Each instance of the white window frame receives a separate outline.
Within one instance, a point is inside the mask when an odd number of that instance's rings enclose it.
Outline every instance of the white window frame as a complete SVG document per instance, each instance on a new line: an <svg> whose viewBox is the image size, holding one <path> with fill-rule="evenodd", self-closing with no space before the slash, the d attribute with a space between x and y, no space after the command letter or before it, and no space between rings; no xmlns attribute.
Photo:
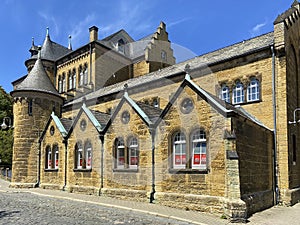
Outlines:
<svg viewBox="0 0 300 225"><path fill-rule="evenodd" d="M69 80L68 88L70 91L73 87L73 78L71 72L69 72L68 75L68 82Z"/></svg>
<svg viewBox="0 0 300 225"><path fill-rule="evenodd" d="M88 69L87 65L84 66L83 77L83 85L87 85L88 83Z"/></svg>
<svg viewBox="0 0 300 225"><path fill-rule="evenodd" d="M76 165L77 163L77 169L81 169L83 168L82 164L83 166L83 148L81 144L78 144L77 147L77 160Z"/></svg>
<svg viewBox="0 0 300 225"><path fill-rule="evenodd" d="M137 138L134 137L130 139L129 143L128 147L129 146L128 150L129 158L129 162L128 162L130 170L131 169L137 169L138 165L139 157L138 141ZM131 159L134 157L136 161L135 165L134 163L133 165ZM133 153L135 154L132 154Z"/></svg>
<svg viewBox="0 0 300 225"><path fill-rule="evenodd" d="M260 97L259 82L256 78L251 78L250 82L247 88L247 101L249 102L258 101Z"/></svg>
<svg viewBox="0 0 300 225"><path fill-rule="evenodd" d="M76 82L77 84L76 75L76 70L74 69L72 74L73 84L73 89L76 89Z"/></svg>
<svg viewBox="0 0 300 225"><path fill-rule="evenodd" d="M125 143L123 138L119 138L117 139L116 150L116 161L117 159L116 165L117 169L124 169L125 167ZM123 152L123 157L120 157L120 152ZM123 158L123 163L120 163L120 158Z"/></svg>
<svg viewBox="0 0 300 225"><path fill-rule="evenodd" d="M222 84L221 91L221 96L220 96L222 100L223 100L229 103L230 101L230 91L228 86L224 84L223 86Z"/></svg>
<svg viewBox="0 0 300 225"><path fill-rule="evenodd" d="M86 147L85 155L86 165L86 169L91 169L92 167L92 147L91 143L88 143Z"/></svg>
<svg viewBox="0 0 300 225"><path fill-rule="evenodd" d="M192 147L192 169L207 169L207 152L206 135L205 131L201 129L198 129L192 133L191 140ZM200 152L195 152L198 150Z"/></svg>
<svg viewBox="0 0 300 225"><path fill-rule="evenodd" d="M82 86L84 81L83 80L83 75L84 77L83 72L82 66L81 68L80 66L79 73L79 86Z"/></svg>
<svg viewBox="0 0 300 225"><path fill-rule="evenodd" d="M186 139L186 135L182 132L178 132L174 135L173 142L173 168L176 169L185 169L186 167L186 160L187 154L186 149L187 151ZM178 165L175 161L179 160L177 156L179 156L181 161ZM176 149L179 150L179 155L177 152L176 154ZM179 148L179 149L177 148L178 146Z"/></svg>
<svg viewBox="0 0 300 225"><path fill-rule="evenodd" d="M57 144L53 149L54 152L55 150L54 155L54 168L57 169L58 169L59 165L59 150Z"/></svg>
<svg viewBox="0 0 300 225"><path fill-rule="evenodd" d="M244 88L242 83L241 82L237 82L234 88L233 89L233 104L237 104L244 103Z"/></svg>
<svg viewBox="0 0 300 225"><path fill-rule="evenodd" d="M50 146L49 145L46 149L47 159L46 157L47 161L46 163L47 167L46 169L51 169L52 167L52 150Z"/></svg>

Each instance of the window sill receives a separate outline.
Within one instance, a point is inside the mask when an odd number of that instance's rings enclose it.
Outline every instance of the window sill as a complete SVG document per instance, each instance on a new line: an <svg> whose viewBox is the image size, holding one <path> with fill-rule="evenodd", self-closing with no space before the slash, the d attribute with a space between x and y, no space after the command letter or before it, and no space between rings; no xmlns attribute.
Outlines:
<svg viewBox="0 0 300 225"><path fill-rule="evenodd" d="M125 172L132 173L137 173L138 171L138 169L133 169L129 168L127 169L113 169L113 172L118 172L127 173Z"/></svg>
<svg viewBox="0 0 300 225"><path fill-rule="evenodd" d="M58 172L58 169L44 169L44 172Z"/></svg>
<svg viewBox="0 0 300 225"><path fill-rule="evenodd" d="M169 168L169 173L174 174L207 174L209 173L209 169L177 169L171 168L170 170Z"/></svg>
<svg viewBox="0 0 300 225"><path fill-rule="evenodd" d="M83 169L73 169L73 172L92 172L92 169L85 169L81 168Z"/></svg>
<svg viewBox="0 0 300 225"><path fill-rule="evenodd" d="M249 101L247 101L239 103L231 103L235 106L242 105L247 105L257 103L263 102L262 101L260 98L259 100Z"/></svg>

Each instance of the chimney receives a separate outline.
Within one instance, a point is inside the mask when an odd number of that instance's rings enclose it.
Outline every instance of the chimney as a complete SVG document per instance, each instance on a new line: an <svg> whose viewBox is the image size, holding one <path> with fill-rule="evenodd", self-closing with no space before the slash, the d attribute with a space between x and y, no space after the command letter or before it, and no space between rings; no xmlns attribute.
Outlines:
<svg viewBox="0 0 300 225"><path fill-rule="evenodd" d="M94 26L93 26L89 28L90 38L90 42L92 42L98 40L98 27Z"/></svg>

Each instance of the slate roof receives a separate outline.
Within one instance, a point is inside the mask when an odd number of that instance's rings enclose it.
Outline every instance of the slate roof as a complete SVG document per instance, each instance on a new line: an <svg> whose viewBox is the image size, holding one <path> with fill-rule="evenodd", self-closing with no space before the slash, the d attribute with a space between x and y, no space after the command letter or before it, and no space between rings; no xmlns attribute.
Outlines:
<svg viewBox="0 0 300 225"><path fill-rule="evenodd" d="M48 33L41 48L41 58L49 60L54 61L63 56L73 51L63 46L52 41L49 34ZM37 55L33 55L32 58L37 58Z"/></svg>
<svg viewBox="0 0 300 225"><path fill-rule="evenodd" d="M35 91L44 92L55 95L60 96L53 84L49 78L43 66L42 61L39 57L36 61L34 66L30 72L27 76L17 87L13 92L18 91Z"/></svg>
<svg viewBox="0 0 300 225"><path fill-rule="evenodd" d="M66 131L69 132L70 129L73 123L73 120L72 119L64 118L60 118L60 120Z"/></svg>
<svg viewBox="0 0 300 225"><path fill-rule="evenodd" d="M171 66L162 69L139 77L130 79L113 85L102 88L85 96L86 100L89 100L123 91L124 84L128 84L129 87L132 88L149 83L162 79L167 78L178 73L183 73L186 64L190 64L190 69L192 70L200 68L207 68L212 65L244 55L261 50L268 48L274 43L274 36L273 32L265 34L248 40L243 41L227 47L223 48L217 50L194 58ZM81 97L69 102L64 105L67 106L74 104L81 103L83 97Z"/></svg>
<svg viewBox="0 0 300 225"><path fill-rule="evenodd" d="M155 123L158 118L160 115L162 111L163 110L146 104L141 102L136 102L136 103L147 115L152 123Z"/></svg>
<svg viewBox="0 0 300 225"><path fill-rule="evenodd" d="M90 110L97 120L101 125L103 127L105 127L108 122L110 118L110 115L106 113L101 112L96 110Z"/></svg>

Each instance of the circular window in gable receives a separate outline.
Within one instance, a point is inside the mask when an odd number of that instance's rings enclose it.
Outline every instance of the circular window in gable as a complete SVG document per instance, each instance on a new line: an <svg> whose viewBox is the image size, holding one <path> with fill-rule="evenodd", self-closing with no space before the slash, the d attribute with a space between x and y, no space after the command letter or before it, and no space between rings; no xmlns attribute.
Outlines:
<svg viewBox="0 0 300 225"><path fill-rule="evenodd" d="M190 113L193 109L194 108L194 104L191 98L185 98L181 103L180 108L182 113L186 114Z"/></svg>
<svg viewBox="0 0 300 225"><path fill-rule="evenodd" d="M50 129L50 135L53 136L55 132L55 130L54 126L51 126Z"/></svg>
<svg viewBox="0 0 300 225"><path fill-rule="evenodd" d="M80 129L83 131L86 129L87 123L85 119L82 119L80 123Z"/></svg>
<svg viewBox="0 0 300 225"><path fill-rule="evenodd" d="M122 123L127 124L130 120L130 114L127 110L123 112L121 116L121 119Z"/></svg>

